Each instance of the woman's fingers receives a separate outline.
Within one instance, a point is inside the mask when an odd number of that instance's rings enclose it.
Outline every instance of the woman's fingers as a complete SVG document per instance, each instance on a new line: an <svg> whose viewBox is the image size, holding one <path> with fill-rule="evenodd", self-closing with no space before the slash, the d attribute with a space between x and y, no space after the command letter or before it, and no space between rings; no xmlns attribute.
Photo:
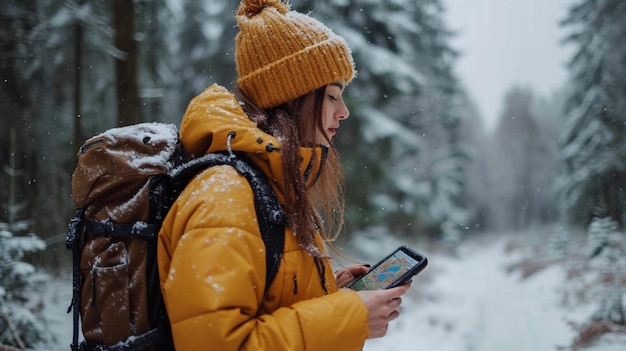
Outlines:
<svg viewBox="0 0 626 351"><path fill-rule="evenodd" d="M368 320L368 324L370 332L369 338L377 338L386 335L389 322L397 318L400 314L398 309L402 303L402 297L408 290L409 286L405 285L385 290L361 291L358 292L369 312Z"/></svg>
<svg viewBox="0 0 626 351"><path fill-rule="evenodd" d="M361 265L353 265L355 266L350 266L337 271L335 274L338 287L342 288L346 286L350 283L356 278L364 274L368 271L368 267Z"/></svg>
<svg viewBox="0 0 626 351"><path fill-rule="evenodd" d="M402 298L398 297L399 298L394 298L389 301L390 306L394 309L396 309L400 306L402 302Z"/></svg>
<svg viewBox="0 0 626 351"><path fill-rule="evenodd" d="M347 285L353 280L353 276L350 271L346 269L342 269L342 270L336 272L336 279L338 287L341 288L345 287Z"/></svg>

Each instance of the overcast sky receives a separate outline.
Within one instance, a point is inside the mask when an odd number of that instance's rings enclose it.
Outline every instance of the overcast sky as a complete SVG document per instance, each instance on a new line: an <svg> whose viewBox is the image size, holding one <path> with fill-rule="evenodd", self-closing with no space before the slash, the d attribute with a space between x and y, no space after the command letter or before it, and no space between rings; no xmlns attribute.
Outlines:
<svg viewBox="0 0 626 351"><path fill-rule="evenodd" d="M461 51L462 55L458 60L456 68L458 76L478 106L488 129L492 129L501 110L504 94L515 84L531 87L535 91L543 95L549 95L564 84L567 76L564 66L572 53L572 45L560 45L568 30L558 26L558 22L567 14L567 7L572 4L574 0L443 0L447 8L448 25L459 33L452 43L453 47Z"/></svg>

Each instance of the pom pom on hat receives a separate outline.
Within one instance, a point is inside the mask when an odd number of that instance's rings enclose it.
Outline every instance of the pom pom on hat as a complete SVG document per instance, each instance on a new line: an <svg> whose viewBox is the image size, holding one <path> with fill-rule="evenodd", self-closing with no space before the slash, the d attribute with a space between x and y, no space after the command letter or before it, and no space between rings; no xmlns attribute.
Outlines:
<svg viewBox="0 0 626 351"><path fill-rule="evenodd" d="M282 14L286 14L290 9L289 4L285 3L278 0L249 0L247 1L242 1L238 10L238 15L245 15L251 17L259 13L264 7L272 6Z"/></svg>
<svg viewBox="0 0 626 351"><path fill-rule="evenodd" d="M237 13L237 20L240 30L236 39L236 63L239 77L237 81L242 91L261 108L273 108L332 82L342 79L349 83L355 75L354 65L351 53L344 39L334 33L320 22L311 17L292 11L287 3L277 0L242 0Z"/></svg>

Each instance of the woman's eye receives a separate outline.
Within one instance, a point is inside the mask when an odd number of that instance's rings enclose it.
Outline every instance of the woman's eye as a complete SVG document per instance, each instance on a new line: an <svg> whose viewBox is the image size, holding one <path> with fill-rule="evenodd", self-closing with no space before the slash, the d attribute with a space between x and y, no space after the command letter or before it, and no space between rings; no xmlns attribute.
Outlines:
<svg viewBox="0 0 626 351"><path fill-rule="evenodd" d="M334 96L329 94L328 96L332 101L336 101L338 99Z"/></svg>

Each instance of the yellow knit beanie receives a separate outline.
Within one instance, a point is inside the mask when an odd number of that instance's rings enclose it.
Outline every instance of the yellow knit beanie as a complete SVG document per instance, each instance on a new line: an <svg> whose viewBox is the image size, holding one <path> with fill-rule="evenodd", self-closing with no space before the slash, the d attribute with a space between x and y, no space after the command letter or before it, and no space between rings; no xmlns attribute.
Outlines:
<svg viewBox="0 0 626 351"><path fill-rule="evenodd" d="M334 33L316 19L291 10L288 4L279 0L242 0L238 10L237 19L240 31L236 39L236 62L239 77L237 81L242 91L260 108L273 108L335 81L342 79L349 83L355 75L354 65L351 53L344 39Z"/></svg>

